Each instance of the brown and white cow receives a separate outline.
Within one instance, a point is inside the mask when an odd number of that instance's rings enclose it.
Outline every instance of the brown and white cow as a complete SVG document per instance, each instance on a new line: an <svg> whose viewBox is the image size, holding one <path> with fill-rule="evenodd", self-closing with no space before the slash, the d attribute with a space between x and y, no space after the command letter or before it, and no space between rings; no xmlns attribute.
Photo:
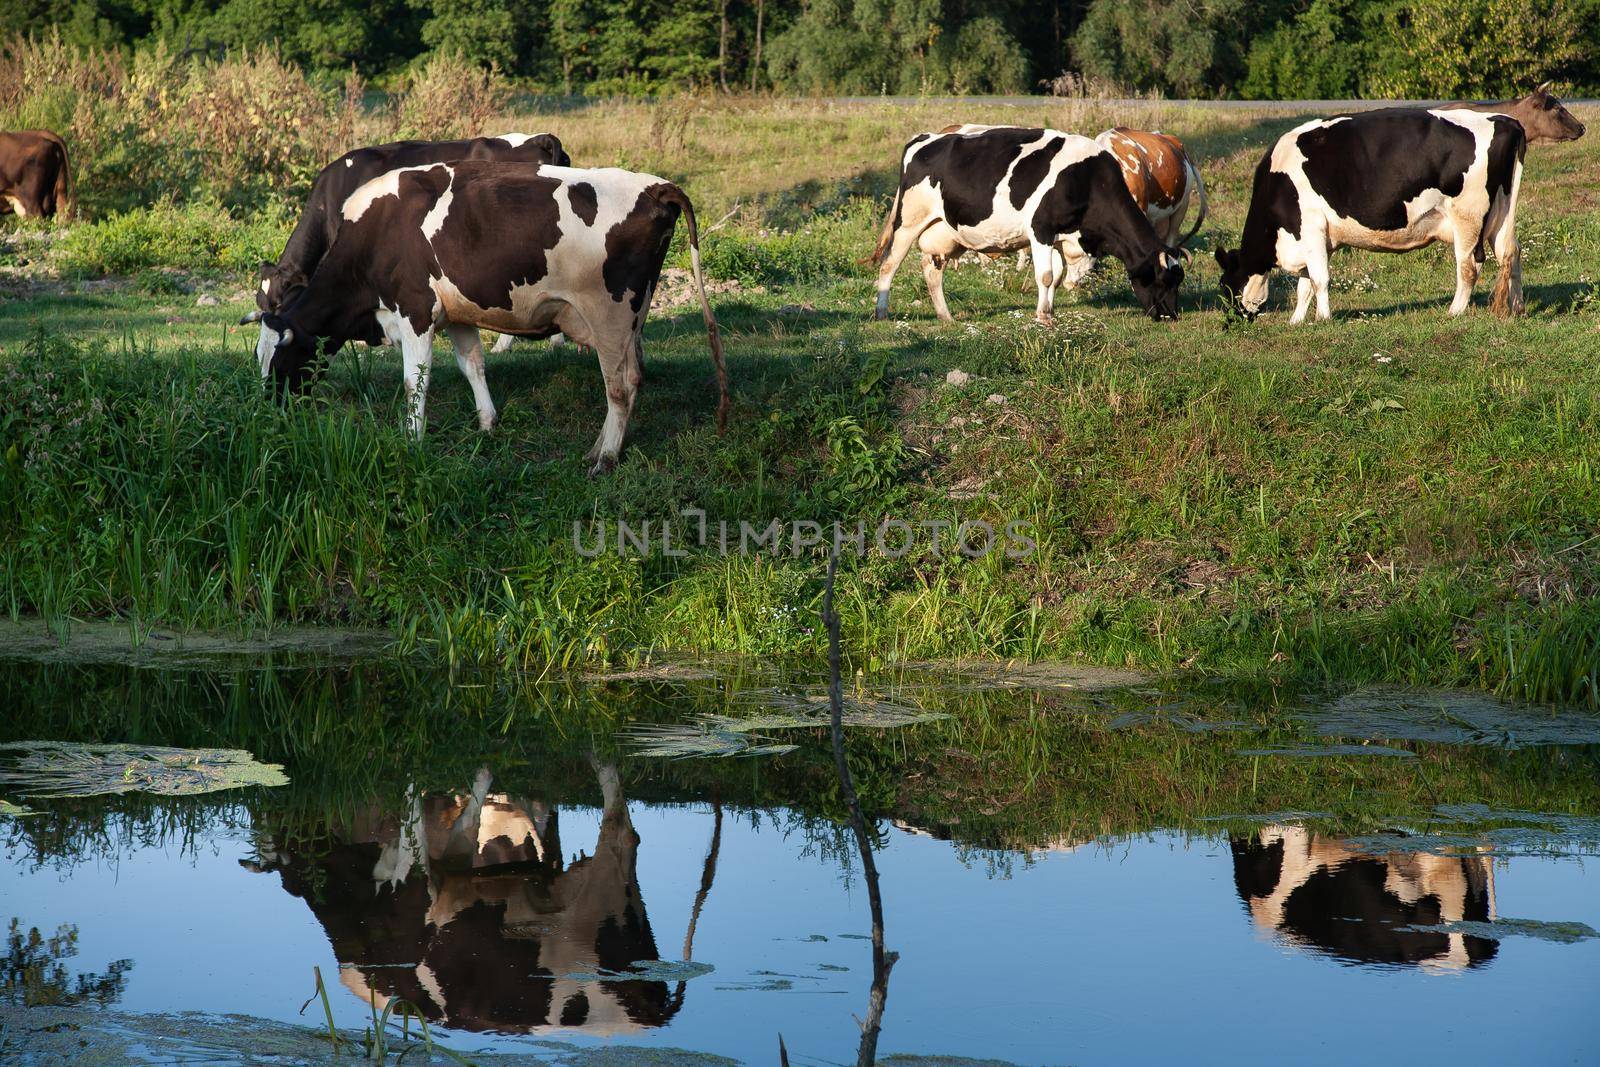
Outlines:
<svg viewBox="0 0 1600 1067"><path fill-rule="evenodd" d="M488 390L478 329L545 338L559 331L597 353L604 378L609 413L587 460L594 475L614 468L642 377L642 330L679 214L687 221L691 262L720 391L718 422L723 427L729 403L720 337L703 282L694 209L683 191L663 178L616 169L579 169L526 164L469 161L397 168L360 186L342 205L338 234L303 290L280 311L264 315L257 353L261 368L281 389L302 387L321 356L376 329L402 349L409 430L420 438L435 334L443 329L454 343L458 365L473 388L481 427L490 430L498 418Z"/></svg>
<svg viewBox="0 0 1600 1067"><path fill-rule="evenodd" d="M46 129L0 132L0 215L15 213L20 217L71 217L75 207L75 197L66 143L56 134Z"/></svg>
<svg viewBox="0 0 1600 1067"><path fill-rule="evenodd" d="M1504 114L1516 120L1523 128L1529 145L1556 143L1576 140L1585 134L1585 125L1569 112L1555 95L1549 92L1550 82L1544 82L1527 95L1519 99L1491 102L1460 102L1443 105L1443 109L1469 110L1484 113Z"/></svg>
<svg viewBox="0 0 1600 1067"><path fill-rule="evenodd" d="M1119 126L1101 132L1094 140L1115 157L1134 201L1150 220L1158 238L1167 244L1180 248L1193 238L1204 222L1207 206L1204 185L1198 170L1183 145L1176 137L1157 131L1143 131ZM1199 211L1194 223L1185 236L1178 237L1184 220L1192 205Z"/></svg>
<svg viewBox="0 0 1600 1067"><path fill-rule="evenodd" d="M1065 273L1065 260L1109 252L1125 263L1136 298L1153 319L1177 318L1177 293L1183 274L1178 252L1162 241L1132 199L1111 152L1088 138L1043 128L957 126L948 132L919 134L906 144L901 157L899 186L879 241L869 259L878 264L876 317L886 318L893 275L914 244L921 249L923 273L937 316L951 320L942 289L943 269L967 251L990 253L1030 249L1039 296L1034 318L1043 323L1051 322L1054 289Z"/></svg>

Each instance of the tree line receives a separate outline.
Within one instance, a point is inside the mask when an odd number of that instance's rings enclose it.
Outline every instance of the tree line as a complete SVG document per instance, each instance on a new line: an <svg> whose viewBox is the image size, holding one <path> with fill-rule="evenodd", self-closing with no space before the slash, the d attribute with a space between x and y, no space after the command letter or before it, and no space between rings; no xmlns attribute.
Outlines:
<svg viewBox="0 0 1600 1067"><path fill-rule="evenodd" d="M400 75L431 55L450 51L545 93L645 96L688 89L852 95L1039 92L1053 83L1183 97L1304 98L1489 96L1518 93L1536 81L1554 78L1568 93L1600 90L1600 0L1093 0L551 0L535 5L517 0L0 0L0 24L9 32L56 34L83 47L139 48L159 44L203 56L266 45L317 75L356 71L379 80Z"/></svg>

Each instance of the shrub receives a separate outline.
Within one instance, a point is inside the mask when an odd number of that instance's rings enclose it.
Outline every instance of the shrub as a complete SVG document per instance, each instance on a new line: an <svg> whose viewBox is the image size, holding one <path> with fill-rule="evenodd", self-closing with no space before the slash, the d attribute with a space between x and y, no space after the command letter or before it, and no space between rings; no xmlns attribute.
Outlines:
<svg viewBox="0 0 1600 1067"><path fill-rule="evenodd" d="M398 111L398 131L401 136L435 139L477 135L485 132L493 119L504 109L511 91L496 69L483 70L457 53L440 53L410 73L403 83Z"/></svg>
<svg viewBox="0 0 1600 1067"><path fill-rule="evenodd" d="M59 252L62 269L72 273L97 275L134 273L151 268L166 267L198 272L249 272L261 259L275 259L287 238L291 219L281 210L256 215L242 223L215 204L180 206L169 203L134 210L100 221L73 227L62 239Z"/></svg>

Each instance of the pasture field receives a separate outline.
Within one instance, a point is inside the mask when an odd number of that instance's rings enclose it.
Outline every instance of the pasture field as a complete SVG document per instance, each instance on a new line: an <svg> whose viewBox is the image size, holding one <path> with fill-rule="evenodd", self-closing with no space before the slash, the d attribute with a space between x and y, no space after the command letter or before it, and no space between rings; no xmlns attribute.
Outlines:
<svg viewBox="0 0 1600 1067"><path fill-rule="evenodd" d="M582 557L573 548L574 521L738 521L1025 520L1039 546L1032 556L847 558L840 571L846 642L863 666L942 657L1058 658L1309 683L1375 681L1489 688L1518 698L1600 705L1600 223L1597 139L1530 149L1519 214L1528 314L1502 322L1487 311L1492 264L1466 317L1446 317L1454 270L1442 246L1397 257L1344 251L1333 258L1333 323L1289 326L1290 280L1277 276L1269 311L1249 325L1220 311L1211 248L1236 242L1260 152L1299 118L1293 110L1041 100L1036 106L684 100L509 114L489 126L557 132L578 165L622 164L672 177L696 200L736 395L727 435L716 435L710 366L698 312L675 283L646 330L646 380L619 470L591 482L580 459L599 428L604 394L593 356L526 343L488 362L500 429L479 435L468 389L441 345L421 444L402 435L399 358L393 350L346 349L310 398L282 410L261 395L250 329L232 325L251 306L252 262L276 254L293 220L289 194L260 207L195 203L90 218L62 231L5 221L0 239L0 608L13 616L125 618L144 626L247 630L297 623L374 627L454 662L510 663L537 669L639 659L655 650L815 654L822 555ZM1114 122L1175 132L1199 158L1211 199L1176 323L1151 324L1137 309L1120 265L1106 261L1079 291L1058 296L1055 328L1032 325L1033 281L1006 261L965 260L946 277L954 325L935 321L914 261L896 278L891 322L870 322L873 269L862 264L886 212L899 147L911 133L956 121L1045 123L1091 135ZM1574 109L1593 130L1600 109Z"/></svg>

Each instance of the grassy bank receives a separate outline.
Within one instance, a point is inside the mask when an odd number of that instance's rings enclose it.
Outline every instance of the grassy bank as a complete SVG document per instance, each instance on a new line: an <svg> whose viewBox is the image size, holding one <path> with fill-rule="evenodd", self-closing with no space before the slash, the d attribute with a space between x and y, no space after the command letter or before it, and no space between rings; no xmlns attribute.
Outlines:
<svg viewBox="0 0 1600 1067"><path fill-rule="evenodd" d="M1145 115L1101 114L1092 103L972 108L687 101L505 118L510 127L555 129L579 162L624 162L681 179L718 229L706 239L737 397L728 435L716 436L703 332L689 307L658 308L647 331L647 377L620 470L591 483L579 459L597 432L604 398L592 357L521 345L489 367L502 428L479 436L465 385L441 350L422 444L401 436L398 359L389 351L346 350L311 399L281 411L259 395L248 332L231 326L249 299L232 251L116 260L107 248L150 249L124 231L145 223L115 214L56 236L6 229L0 347L0 605L11 614L106 615L201 629L330 622L385 627L450 659L544 666L633 658L652 648L814 654L821 554L583 559L573 548L573 522L683 520L685 508L728 522L1026 520L1039 549L1029 557L849 559L841 579L847 641L866 663L944 656L1081 657L1098 662L1299 679L1475 685L1526 698L1600 704L1596 367L1599 232L1590 180L1600 148L1593 139L1530 152L1521 218L1530 314L1500 323L1480 304L1460 321L1444 316L1454 273L1443 252L1335 257L1333 323L1290 328L1284 310L1292 287L1278 279L1271 313L1247 327L1220 314L1207 249L1238 234L1255 159L1294 115L1150 104ZM1092 133L1115 120L1172 130L1203 159L1212 205L1177 324L1149 324L1113 263L1061 301L1055 330L1028 325L1032 282L1000 263L954 269L946 285L958 324L934 321L914 265L896 281L894 322L870 323L870 272L854 263L876 236L897 146L907 133L952 120L1048 122ZM225 237L284 222L267 211L211 219ZM944 384L953 368L974 376L964 387Z"/></svg>

